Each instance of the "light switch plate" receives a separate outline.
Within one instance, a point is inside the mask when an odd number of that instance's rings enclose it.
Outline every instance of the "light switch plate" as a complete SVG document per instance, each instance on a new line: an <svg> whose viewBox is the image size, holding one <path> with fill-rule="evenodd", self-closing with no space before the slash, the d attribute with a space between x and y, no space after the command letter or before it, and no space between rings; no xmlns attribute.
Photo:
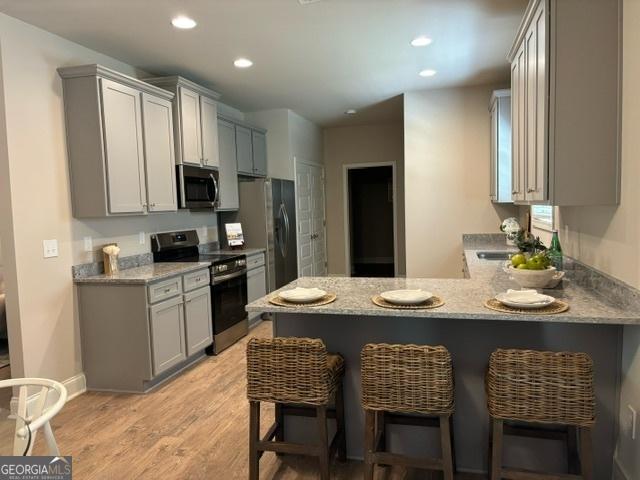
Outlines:
<svg viewBox="0 0 640 480"><path fill-rule="evenodd" d="M140 245L144 245L146 242L146 235L144 231L140 231L142 232L139 232L139 243Z"/></svg>
<svg viewBox="0 0 640 480"><path fill-rule="evenodd" d="M88 236L85 236L83 240L84 240L84 251L87 252L92 252L93 250L93 246L92 237Z"/></svg>
<svg viewBox="0 0 640 480"><path fill-rule="evenodd" d="M637 413L635 409L631 405L627 405L628 412L629 418L629 435L631 438L631 440L635 440L637 433Z"/></svg>
<svg viewBox="0 0 640 480"><path fill-rule="evenodd" d="M51 239L49 240L43 240L43 254L44 258L58 257L58 244L57 239Z"/></svg>

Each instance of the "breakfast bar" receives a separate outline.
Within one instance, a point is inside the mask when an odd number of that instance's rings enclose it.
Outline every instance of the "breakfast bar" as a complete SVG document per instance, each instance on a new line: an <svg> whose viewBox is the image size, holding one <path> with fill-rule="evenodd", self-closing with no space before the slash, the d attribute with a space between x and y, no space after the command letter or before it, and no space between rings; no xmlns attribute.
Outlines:
<svg viewBox="0 0 640 480"><path fill-rule="evenodd" d="M559 287L545 292L569 304L569 311L551 315L502 313L485 308L484 302L509 288L518 288L503 270L503 263L479 259L474 248L467 248L465 252L470 279L433 279L314 277L301 278L286 287L316 287L338 295L334 302L321 306L282 307L271 304L269 300L275 293L247 305L248 312L272 312L274 336L321 338L330 352L338 352L344 357L346 366L344 386L348 457L363 458L364 416L360 400L360 351L366 343L385 343L443 345L450 351L453 361L455 384L454 436L458 470L470 472L486 472L488 465L489 416L487 412L484 382L489 355L497 348L512 348L586 353L593 358L596 402L596 422L593 430L594 478L611 478L618 421L622 325L640 324L639 310L629 300L606 296L587 284L587 275L577 269L567 276ZM565 449L559 442L510 437L505 446L504 463L522 468L565 472L567 461ZM409 454L438 456L440 446L436 429L433 433L407 426L392 426L387 438L391 449ZM372 297L382 292L396 289L424 289L440 297L446 302L439 308L424 310L387 309L373 304ZM292 441L309 441L312 424L293 418L287 420L286 435Z"/></svg>

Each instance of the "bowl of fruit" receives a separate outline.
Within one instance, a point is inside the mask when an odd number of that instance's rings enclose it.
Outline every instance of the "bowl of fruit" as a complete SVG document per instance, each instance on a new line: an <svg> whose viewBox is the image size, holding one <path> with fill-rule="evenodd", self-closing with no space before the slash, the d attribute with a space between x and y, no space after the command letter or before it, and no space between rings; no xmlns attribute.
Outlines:
<svg viewBox="0 0 640 480"><path fill-rule="evenodd" d="M564 272L557 271L555 267L551 266L551 262L545 252L541 252L530 255L520 253L513 255L511 259L505 266L505 270L511 277L515 281L523 288L553 288L558 284L564 275Z"/></svg>

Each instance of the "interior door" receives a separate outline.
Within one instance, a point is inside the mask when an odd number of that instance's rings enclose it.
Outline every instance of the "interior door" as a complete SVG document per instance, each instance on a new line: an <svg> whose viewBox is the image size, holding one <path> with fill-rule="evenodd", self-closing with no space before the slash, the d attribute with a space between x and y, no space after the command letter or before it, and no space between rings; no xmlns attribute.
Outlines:
<svg viewBox="0 0 640 480"><path fill-rule="evenodd" d="M177 211L177 200L175 174L175 166L173 136L172 105L170 101L143 93L143 102L144 148L145 156L147 195L149 212Z"/></svg>
<svg viewBox="0 0 640 480"><path fill-rule="evenodd" d="M180 114L181 140L182 162L187 164L200 165L202 157L201 130L199 95L196 93L179 86Z"/></svg>
<svg viewBox="0 0 640 480"><path fill-rule="evenodd" d="M325 204L324 185L324 168L299 161L296 165L296 203L298 223L298 252L299 272L300 276L323 276L327 274L326 250Z"/></svg>
<svg viewBox="0 0 640 480"><path fill-rule="evenodd" d="M146 205L145 194L144 162L141 107L141 95L139 91L106 79L101 79L102 108L105 143L105 152L107 172L109 212L114 214L123 213L144 213Z"/></svg>

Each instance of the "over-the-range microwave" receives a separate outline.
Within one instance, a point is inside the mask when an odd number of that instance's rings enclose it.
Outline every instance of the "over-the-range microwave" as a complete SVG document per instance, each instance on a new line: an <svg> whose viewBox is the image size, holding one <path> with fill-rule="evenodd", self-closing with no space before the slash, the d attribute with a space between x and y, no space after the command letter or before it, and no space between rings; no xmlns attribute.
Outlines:
<svg viewBox="0 0 640 480"><path fill-rule="evenodd" d="M187 209L201 209L205 208L214 209L218 207L219 199L219 174L217 170L207 169L195 166L183 165L177 165L177 176L179 207Z"/></svg>

